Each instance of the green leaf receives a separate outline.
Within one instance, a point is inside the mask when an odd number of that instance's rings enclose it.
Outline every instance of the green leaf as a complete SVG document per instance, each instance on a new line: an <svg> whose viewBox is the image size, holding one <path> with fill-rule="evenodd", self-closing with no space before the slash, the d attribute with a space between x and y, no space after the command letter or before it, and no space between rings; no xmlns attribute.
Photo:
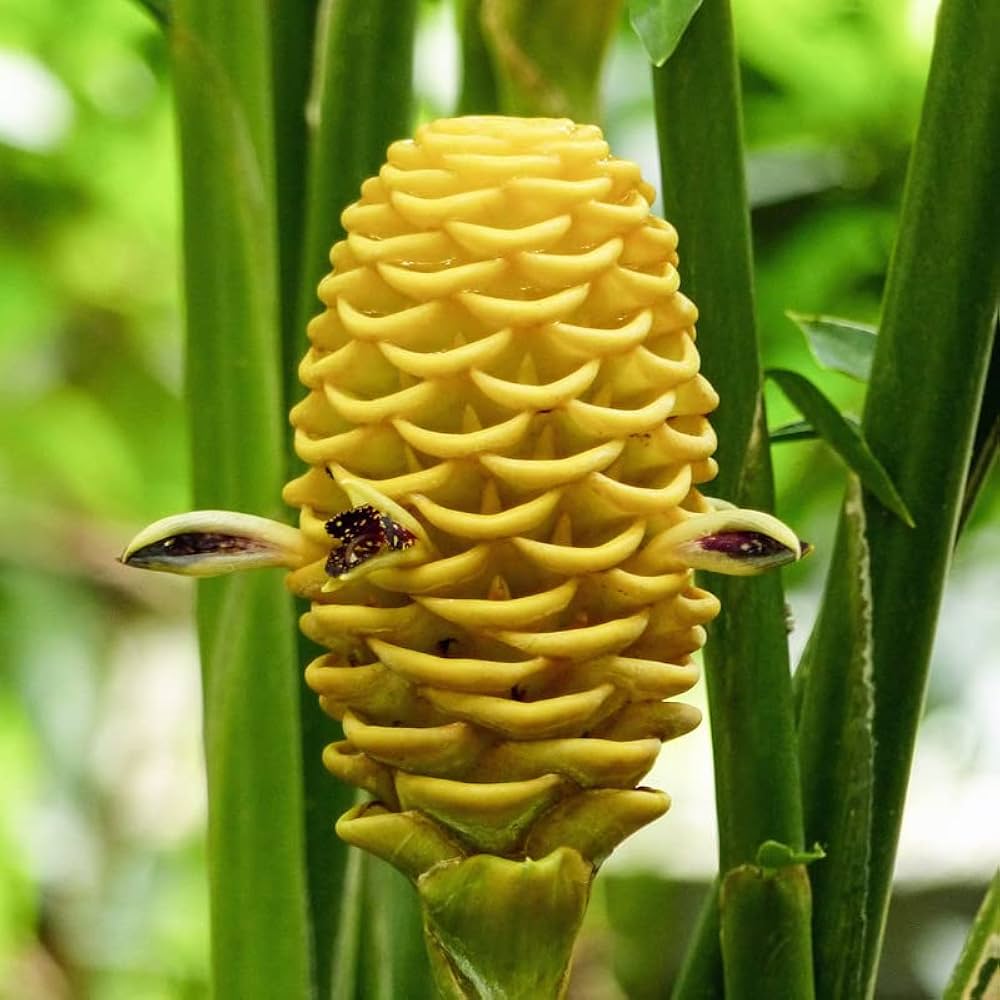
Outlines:
<svg viewBox="0 0 1000 1000"><path fill-rule="evenodd" d="M811 869L813 888L814 953L819 996L828 997L862 996L862 962L865 944L874 766L872 659L872 596L865 512L859 480L852 475L819 617L798 672L804 678L799 723L799 741L807 838L824 844L828 857Z"/></svg>
<svg viewBox="0 0 1000 1000"><path fill-rule="evenodd" d="M769 438L772 444L815 439L820 436L810 422L805 420L791 422L769 431ZM860 421L848 414L841 414L845 422L860 433Z"/></svg>
<svg viewBox="0 0 1000 1000"><path fill-rule="evenodd" d="M944 994L943 1000L987 1000L995 995L1000 985L1000 869L997 870L971 928L961 955Z"/></svg>
<svg viewBox="0 0 1000 1000"><path fill-rule="evenodd" d="M803 334L816 360L822 367L848 375L862 382L868 382L878 331L874 326L828 316L800 314L792 311L786 311L786 316L794 322Z"/></svg>
<svg viewBox="0 0 1000 1000"><path fill-rule="evenodd" d="M769 431L769 438L772 444L814 439L819 436L816 431L808 421L801 420L791 422Z"/></svg>
<svg viewBox="0 0 1000 1000"><path fill-rule="evenodd" d="M660 68L675 51L684 33L703 0L629 0L629 11L630 23L641 41L653 65Z"/></svg>
<svg viewBox="0 0 1000 1000"><path fill-rule="evenodd" d="M884 467L874 454L859 430L848 421L816 386L802 375L785 369L768 369L767 376L778 385L791 402L807 419L823 439L859 477L866 488L877 497L886 508L894 513L911 529L915 526L912 516Z"/></svg>
<svg viewBox="0 0 1000 1000"><path fill-rule="evenodd" d="M983 395L982 405L978 418L973 442L971 459L960 510L958 532L960 536L964 528L1000 451L1000 314L994 320L995 332Z"/></svg>
<svg viewBox="0 0 1000 1000"><path fill-rule="evenodd" d="M171 0L133 0L136 4L144 9L160 26L165 28L169 24L171 12Z"/></svg>

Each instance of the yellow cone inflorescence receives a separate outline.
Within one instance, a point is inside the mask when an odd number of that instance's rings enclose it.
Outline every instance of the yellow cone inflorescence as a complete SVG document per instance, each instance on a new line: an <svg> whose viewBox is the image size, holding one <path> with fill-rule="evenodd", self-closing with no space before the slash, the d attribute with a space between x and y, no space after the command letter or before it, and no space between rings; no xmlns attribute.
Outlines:
<svg viewBox="0 0 1000 1000"><path fill-rule="evenodd" d="M663 542L672 528L712 510L696 487L713 477L715 438L707 418L718 397L698 370L694 306L678 289L676 231L649 212L654 193L635 164L612 157L599 129L562 120L473 117L435 122L388 149L388 161L342 216L348 237L332 249L333 270L318 290L328 309L309 326L310 347L299 372L310 393L292 412L296 449L311 469L287 487L284 499L301 510L300 529L314 547L312 561L290 575L290 587L314 603L301 622L306 635L332 650L309 665L305 676L327 712L343 721L346 740L328 747L324 762L336 776L370 791L385 809L427 817L468 851L538 858L578 829L590 860L599 861L622 837L667 809L666 795L634 788L653 763L662 741L688 731L700 721L697 709L666 700L692 686L698 674L691 660L719 603L693 583L690 567ZM325 524L345 509L369 505L413 534L413 545L363 561L336 579L325 572L332 541ZM366 846L383 812L368 809L340 824L343 837Z"/></svg>
<svg viewBox="0 0 1000 1000"><path fill-rule="evenodd" d="M619 842L670 805L664 793L638 786L664 742L698 725L698 710L670 700L696 682L693 658L719 602L693 583L693 569L752 574L801 558L805 546L775 517L703 498L698 487L715 476L715 438L707 417L719 400L699 370L694 305L678 291L677 232L649 212L654 193L635 164L612 157L599 129L564 120L472 117L434 122L388 150L388 161L342 216L347 236L332 249L333 272L319 286L326 310L309 325L310 347L299 371L309 395L292 410L296 450L310 469L286 487L284 500L301 511L299 528L229 511L201 511L165 518L140 532L121 556L130 566L202 576L258 567L286 566L290 589L311 601L302 631L329 650L306 668L306 679L346 736L323 753L329 771L373 796L338 822L341 837L392 862L416 882L434 980L444 996L559 996L594 872Z"/></svg>

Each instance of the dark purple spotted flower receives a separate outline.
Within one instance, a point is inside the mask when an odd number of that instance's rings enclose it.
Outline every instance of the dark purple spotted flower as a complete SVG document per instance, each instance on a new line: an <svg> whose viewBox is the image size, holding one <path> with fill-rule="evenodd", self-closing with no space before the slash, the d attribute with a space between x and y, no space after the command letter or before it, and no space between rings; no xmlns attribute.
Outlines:
<svg viewBox="0 0 1000 1000"><path fill-rule="evenodd" d="M332 550L326 562L325 571L330 577L340 577L368 560L388 551L401 551L415 544L416 536L406 528L370 504L363 504L342 512L325 524L326 533L341 544Z"/></svg>

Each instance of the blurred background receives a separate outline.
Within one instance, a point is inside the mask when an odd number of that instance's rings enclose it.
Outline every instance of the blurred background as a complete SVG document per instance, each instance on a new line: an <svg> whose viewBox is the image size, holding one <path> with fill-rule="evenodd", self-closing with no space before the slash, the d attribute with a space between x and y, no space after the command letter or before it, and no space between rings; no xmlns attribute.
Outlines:
<svg viewBox="0 0 1000 1000"><path fill-rule="evenodd" d="M208 915L202 838L205 816L198 671L189 581L125 572L113 559L140 524L190 506L182 380L177 167L165 39L147 15L127 0L0 1L0 997L154 1000L208 996ZM859 412L863 387L818 369L784 310L826 313L875 323L932 41L935 0L734 0L743 79L760 321L766 363L802 369L849 411ZM904 826L880 997L938 996L986 883L1000 860L1000 735L989 713L1000 703L999 490L993 477L960 544L944 609ZM595 999L662 997L716 860L708 728L665 750L652 780L675 798L670 814L629 841L607 865L581 946L574 992ZM806 442L776 446L780 515L817 545L817 557L786 573L798 655L817 605L844 481L843 467L820 446ZM658 181L648 64L624 21L604 78L605 128L616 154L640 161L649 180ZM457 88L456 38L449 4L424 0L414 78L424 118L450 113ZM796 417L780 398L768 398L772 427ZM927 247L928 280L933 280L934 247Z"/></svg>

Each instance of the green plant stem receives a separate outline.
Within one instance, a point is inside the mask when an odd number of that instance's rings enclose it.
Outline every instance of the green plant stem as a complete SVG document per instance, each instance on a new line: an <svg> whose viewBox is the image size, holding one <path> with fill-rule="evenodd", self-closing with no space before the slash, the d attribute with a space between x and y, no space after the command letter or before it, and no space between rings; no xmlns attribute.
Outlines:
<svg viewBox="0 0 1000 1000"><path fill-rule="evenodd" d="M281 329L283 371L294 375L299 358L304 351L305 333L301 323L300 309L302 285L302 247L306 225L306 185L308 138L306 109L312 75L316 25L319 0L283 0L269 4L272 48L274 123L275 179L280 277ZM286 398L286 408L298 401L302 387L289 385L291 392Z"/></svg>
<svg viewBox="0 0 1000 1000"><path fill-rule="evenodd" d="M188 393L190 406L195 504L200 507L236 509L281 519L280 491L285 471L280 356L269 24L263 1L179 0L172 8L170 35L179 123L183 190ZM309 996L309 939L304 880L300 746L292 606L278 574L263 572L202 583L198 596L198 621L202 652L206 753L209 793L208 848L212 911L212 974L215 996L246 999Z"/></svg>
<svg viewBox="0 0 1000 1000"><path fill-rule="evenodd" d="M309 104L310 137L306 219L299 314L301 326L318 311L316 285L330 269L329 252L333 243L344 235L339 216L348 204L358 199L361 182L377 172L385 160L388 143L409 136L412 110L412 69L417 0L321 0L312 93ZM289 360L293 374L300 358L293 355Z"/></svg>
<svg viewBox="0 0 1000 1000"><path fill-rule="evenodd" d="M499 108L499 99L496 80L494 76L489 53L482 32L481 14L483 0L459 0L457 12L458 25L461 44L461 80L457 111L459 115L476 114L495 114Z"/></svg>
<svg viewBox="0 0 1000 1000"><path fill-rule="evenodd" d="M921 714L937 613L954 541L991 346L1000 287L1000 256L996 252L996 236L1000 229L1000 159L1000 65L994 45L1000 31L1000 8L986 0L943 0L921 121L904 194L900 229L890 267L863 428L874 453L881 458L911 510L917 526L910 530L866 493L864 501L869 530L873 595L874 775L871 870L864 968L871 991L889 897L893 866L917 726Z"/></svg>
<svg viewBox="0 0 1000 1000"><path fill-rule="evenodd" d="M722 945L725 962L725 997L784 998L812 997L813 993L811 952L794 954L794 949L809 949L810 937L801 933L801 926L809 925L811 914L810 882L804 865L795 864L771 871L754 865L740 865L730 870L724 878L720 897ZM753 936L743 933L742 928L749 924L758 924L761 929Z"/></svg>
<svg viewBox="0 0 1000 1000"><path fill-rule="evenodd" d="M713 421L719 436L719 495L743 505L770 508L773 504L773 486L764 415L753 300L749 224L743 168L739 88L728 0L705 0L670 59L653 73L665 214L680 232L682 290L702 305L698 339L703 371L719 392L722 403ZM759 579L711 578L707 586L720 597L724 611L712 628L706 651L706 676L712 725L722 873L754 859L758 845L771 838L801 849L803 837L782 586L776 574ZM743 941L731 951L734 956L752 954L754 938L764 947L764 929L759 921L742 921L737 906L733 919L742 922L723 931L730 942ZM787 952L790 962L804 961L810 953L808 923L798 929L803 941ZM678 985L677 997L705 996L706 984L691 977ZM719 949L718 936L701 935L694 946L710 953ZM686 967L703 975L714 962L692 959ZM788 969L790 982L808 981L812 973Z"/></svg>
<svg viewBox="0 0 1000 1000"><path fill-rule="evenodd" d="M672 995L675 1000L718 1000L725 995L721 957L719 898L720 885L718 879L713 879L707 890L689 946L685 953Z"/></svg>
<svg viewBox="0 0 1000 1000"><path fill-rule="evenodd" d="M314 979L319 997L337 996L336 983L353 984L365 935L363 930L357 930L358 938L342 942L341 922L352 919L348 911L348 847L337 838L334 829L337 818L353 804L354 790L335 780L322 764L322 750L327 744L343 737L341 728L321 710L316 696L301 680L303 666L325 651L298 632L296 644L300 703L304 824L305 828L307 886L311 920ZM357 948L349 977L338 965L340 951L351 946Z"/></svg>
<svg viewBox="0 0 1000 1000"><path fill-rule="evenodd" d="M321 310L315 287L330 268L329 250L343 234L339 216L346 205L358 198L361 182L376 173L384 161L387 144L410 133L412 60L417 5L415 0L320 0L315 41L313 87L309 100L308 178L304 217L298 249L296 298L285 306L296 319L285 331L284 367L287 397L294 402L306 394L297 377L298 363L307 346L306 322ZM335 820L353 802L353 791L332 778L320 762L323 746L342 737L338 726L320 710L316 696L300 684L308 881L314 931L315 974L320 997L347 997L362 988L363 955L373 947L370 924L359 921L347 869L347 848L334 835ZM392 912L413 905L405 896L408 886L393 882L383 905ZM299 635L297 656L302 666L325 651ZM343 920L356 929L352 937L339 926ZM418 925L410 931L422 952ZM357 949L345 966L346 949ZM387 953L383 961L394 964L394 952ZM363 886L368 876L358 875Z"/></svg>

